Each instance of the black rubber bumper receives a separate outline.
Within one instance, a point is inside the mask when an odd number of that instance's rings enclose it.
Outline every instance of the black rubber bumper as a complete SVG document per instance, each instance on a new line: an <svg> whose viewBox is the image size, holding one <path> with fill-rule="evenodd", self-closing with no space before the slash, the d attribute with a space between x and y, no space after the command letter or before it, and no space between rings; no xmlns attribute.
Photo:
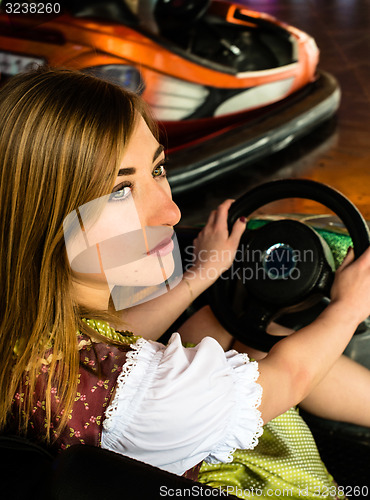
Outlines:
<svg viewBox="0 0 370 500"><path fill-rule="evenodd" d="M189 146L171 154L168 175L173 194L178 194L202 185L235 170L248 167L258 160L285 148L294 141L304 136L334 115L340 104L340 90L337 80L328 73L321 71L316 81L295 94L272 106L265 108L264 113L256 118L225 132Z"/></svg>

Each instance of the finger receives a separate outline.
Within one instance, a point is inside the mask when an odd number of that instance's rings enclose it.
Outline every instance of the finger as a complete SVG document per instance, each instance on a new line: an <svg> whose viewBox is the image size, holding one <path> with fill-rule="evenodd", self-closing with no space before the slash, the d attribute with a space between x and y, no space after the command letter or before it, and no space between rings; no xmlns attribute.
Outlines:
<svg viewBox="0 0 370 500"><path fill-rule="evenodd" d="M235 199L230 199L230 198L223 201L221 205L225 205L223 204L230 206L231 206L231 204L235 202Z"/></svg>
<svg viewBox="0 0 370 500"><path fill-rule="evenodd" d="M222 228L226 228L227 226L227 220L228 212L232 204L235 200L233 199L228 199L223 202L223 203L219 205L216 211L215 223L215 227Z"/></svg>
<svg viewBox="0 0 370 500"><path fill-rule="evenodd" d="M215 222L216 216L217 211L216 210L212 210L209 216L207 221L206 226L213 226Z"/></svg>
<svg viewBox="0 0 370 500"><path fill-rule="evenodd" d="M230 239L235 245L239 244L240 239L246 228L247 223L247 219L244 217L240 217L234 224L230 235Z"/></svg>
<svg viewBox="0 0 370 500"><path fill-rule="evenodd" d="M339 267L338 270L342 270L346 268L354 259L354 252L352 247L350 246L348 249L347 253L343 261Z"/></svg>

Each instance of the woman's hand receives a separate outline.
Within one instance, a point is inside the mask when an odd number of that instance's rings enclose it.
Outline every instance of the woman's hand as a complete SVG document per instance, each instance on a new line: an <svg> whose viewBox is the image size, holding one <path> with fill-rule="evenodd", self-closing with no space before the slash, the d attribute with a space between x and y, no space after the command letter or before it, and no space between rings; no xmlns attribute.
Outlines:
<svg viewBox="0 0 370 500"><path fill-rule="evenodd" d="M370 248L368 248L358 259L354 261L354 254L353 249L350 249L346 257L341 265L336 272L334 282L331 291L331 298L333 303L338 303L348 310L348 314L354 317L359 323L367 318L370 313Z"/></svg>
<svg viewBox="0 0 370 500"><path fill-rule="evenodd" d="M231 233L229 234L227 222L229 208L235 200L229 198L219 205L217 209L212 211L205 226L194 241L194 265L192 271L200 274L202 278L210 281L214 281L226 270L230 268L235 258L236 252L239 245L240 239L246 227L246 219L242 217L234 223Z"/></svg>

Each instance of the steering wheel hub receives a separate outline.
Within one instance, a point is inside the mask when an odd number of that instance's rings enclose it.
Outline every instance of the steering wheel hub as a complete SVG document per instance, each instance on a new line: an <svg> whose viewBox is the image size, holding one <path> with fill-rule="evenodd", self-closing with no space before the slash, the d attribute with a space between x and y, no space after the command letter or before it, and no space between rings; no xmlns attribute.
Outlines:
<svg viewBox="0 0 370 500"><path fill-rule="evenodd" d="M243 243L246 247L242 264L243 270L242 274L246 279L244 283L249 295L265 303L278 305L282 307L287 307L299 302L312 292L314 287L323 281L319 278L332 272L332 267L327 260L327 250L323 241L314 230L298 221L288 219L269 223L258 229L247 231L243 239Z"/></svg>
<svg viewBox="0 0 370 500"><path fill-rule="evenodd" d="M267 274L270 279L286 279L292 276L293 271L296 269L296 259L294 253L294 251L290 245L283 243L275 243L264 252L262 258L262 265Z"/></svg>

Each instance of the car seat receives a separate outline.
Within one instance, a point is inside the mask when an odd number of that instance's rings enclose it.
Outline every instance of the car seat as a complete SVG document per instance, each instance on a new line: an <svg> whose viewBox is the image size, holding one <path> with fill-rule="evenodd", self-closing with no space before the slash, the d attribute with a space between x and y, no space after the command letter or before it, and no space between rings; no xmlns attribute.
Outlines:
<svg viewBox="0 0 370 500"><path fill-rule="evenodd" d="M208 486L168 472L113 452L89 445L73 445L54 457L43 447L32 442L25 438L13 435L1 435L0 440L0 487L1 497L10 500L67 500L111 500L115 498L132 500L157 499L172 495L176 491L178 496L195 497L221 497L236 498Z"/></svg>

